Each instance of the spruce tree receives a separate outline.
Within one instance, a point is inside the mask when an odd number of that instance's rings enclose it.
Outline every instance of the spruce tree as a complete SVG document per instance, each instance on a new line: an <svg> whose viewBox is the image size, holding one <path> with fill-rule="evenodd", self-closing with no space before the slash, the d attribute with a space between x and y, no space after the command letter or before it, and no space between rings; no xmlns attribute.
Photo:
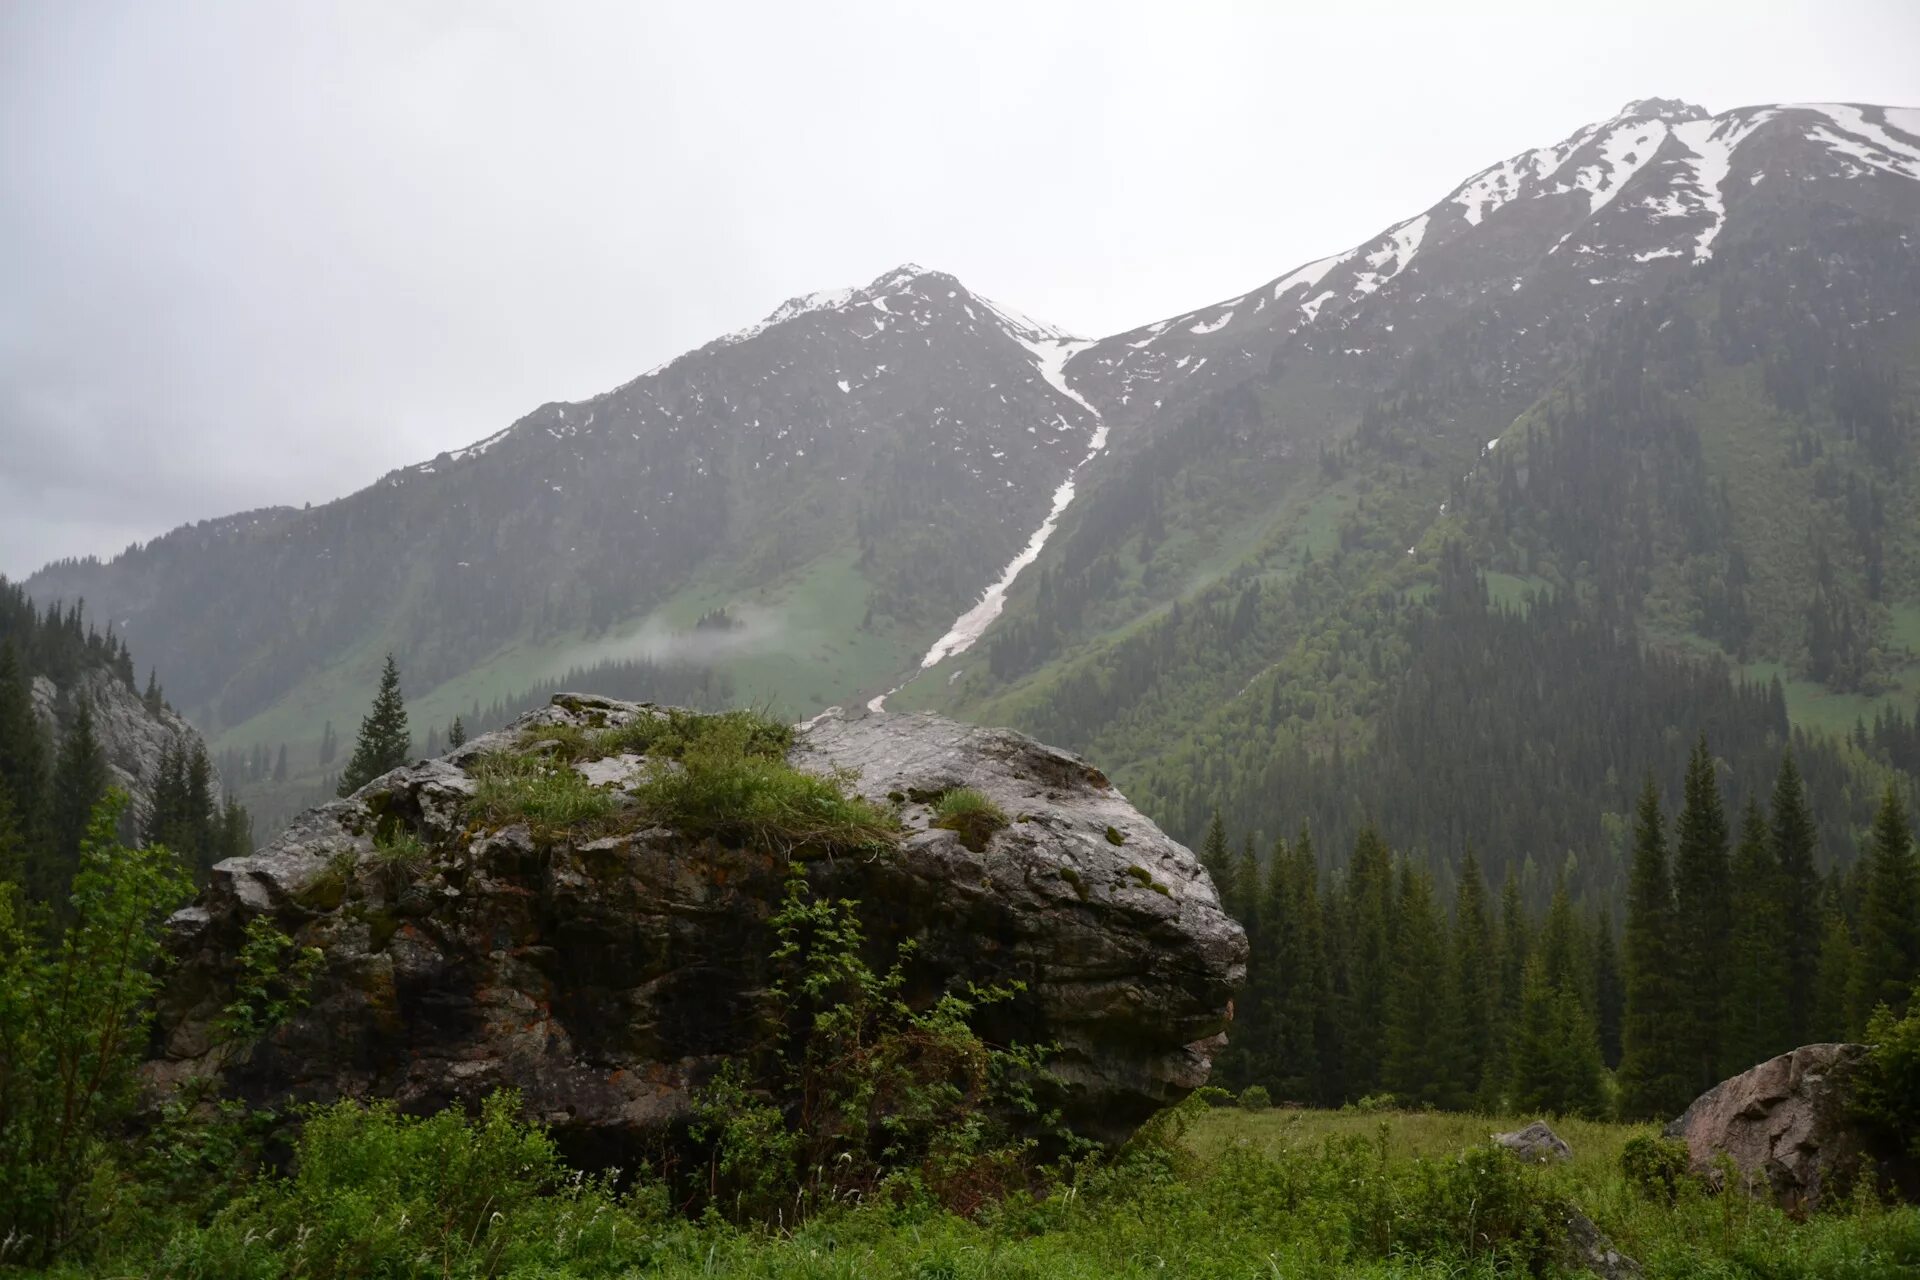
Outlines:
<svg viewBox="0 0 1920 1280"><path fill-rule="evenodd" d="M370 711L363 719L353 752L340 778L336 794L348 797L373 780L406 763L410 747L410 736L397 666L392 655L387 654L377 692Z"/></svg>
<svg viewBox="0 0 1920 1280"><path fill-rule="evenodd" d="M447 746L449 750L456 749L464 745L467 735L462 718L457 714L449 725L447 735Z"/></svg>
<svg viewBox="0 0 1920 1280"><path fill-rule="evenodd" d="M1511 864L1502 888L1494 1036L1495 1054L1485 1078L1489 1091L1480 1101L1488 1110L1495 1107L1511 1075L1509 1057L1513 1039L1518 1031L1526 967L1532 946L1531 932L1524 909L1520 888Z"/></svg>
<svg viewBox="0 0 1920 1280"><path fill-rule="evenodd" d="M1458 1031L1451 1023L1452 1002L1445 984L1435 980L1447 971L1447 943L1429 875L1404 863L1399 873L1390 950L1391 962L1385 999L1383 1085L1403 1105L1451 1107L1461 1105L1461 1091L1452 1077Z"/></svg>
<svg viewBox="0 0 1920 1280"><path fill-rule="evenodd" d="M1322 940L1315 859L1310 835L1303 830L1274 871L1282 879L1281 929L1271 949L1277 976L1274 1016L1277 1032L1272 1038L1272 1072L1278 1097L1294 1101L1310 1102L1318 1097L1320 1062L1331 1013Z"/></svg>
<svg viewBox="0 0 1920 1280"><path fill-rule="evenodd" d="M1386 996L1390 979L1393 896L1391 857L1387 846L1374 828L1368 825L1357 837L1345 888L1344 902L1347 940L1346 1006L1341 1023L1348 1091L1355 1096L1368 1096L1378 1089L1383 1061Z"/></svg>
<svg viewBox="0 0 1920 1280"><path fill-rule="evenodd" d="M1829 1043L1845 1041L1857 1030L1851 1022L1851 1002L1854 997L1855 973L1858 966L1858 950L1843 913L1836 906L1824 912L1814 991L1806 1037L1809 1042Z"/></svg>
<svg viewBox="0 0 1920 1280"><path fill-rule="evenodd" d="M107 765L95 735L90 703L82 698L73 725L60 746L53 777L50 817L51 843L35 873L30 876L29 891L42 902L56 903L65 898L66 888L78 864L82 842L86 838L95 806L106 793L108 782Z"/></svg>
<svg viewBox="0 0 1920 1280"><path fill-rule="evenodd" d="M1781 870L1775 859L1768 825L1756 802L1750 798L1743 818L1741 839L1735 854L1733 877L1734 932L1727 998L1726 1044L1718 1074L1725 1078L1792 1047L1788 1008L1789 968L1780 888Z"/></svg>
<svg viewBox="0 0 1920 1280"><path fill-rule="evenodd" d="M1680 1033L1686 1078L1695 1095L1722 1079L1727 998L1732 936L1731 872L1728 825L1713 761L1704 734L1700 735L1687 767L1683 807L1678 823L1673 875L1676 905L1675 966L1682 1015L1676 1025Z"/></svg>
<svg viewBox="0 0 1920 1280"><path fill-rule="evenodd" d="M1229 841L1219 810L1214 809L1201 846L1200 860L1210 877L1224 907L1230 884L1232 865Z"/></svg>
<svg viewBox="0 0 1920 1280"><path fill-rule="evenodd" d="M1652 776L1647 778L1637 812L1624 947L1625 1001L1622 1034L1619 1109L1625 1120L1677 1115L1693 1097L1688 1071L1681 1055L1685 1040L1681 1022L1686 1016L1676 988L1674 930L1675 904L1670 875L1665 824Z"/></svg>
<svg viewBox="0 0 1920 1280"><path fill-rule="evenodd" d="M1771 854L1776 867L1775 887L1779 900L1776 909L1786 961L1786 1047L1808 1043L1813 1037L1816 980L1824 928L1815 859L1818 836L1796 761L1790 751L1783 756L1771 799Z"/></svg>
<svg viewBox="0 0 1920 1280"><path fill-rule="evenodd" d="M151 667L149 677L143 696L143 705L150 716L157 718L162 713L164 706L164 697L157 679L157 669Z"/></svg>
<svg viewBox="0 0 1920 1280"><path fill-rule="evenodd" d="M1608 1069L1619 1067L1622 1050L1621 1039L1625 997L1624 980L1610 913L1603 910L1595 924L1594 979L1594 1003L1596 1027L1603 1062Z"/></svg>
<svg viewBox="0 0 1920 1280"><path fill-rule="evenodd" d="M1850 1005L1850 1022L1855 1031L1863 1030L1877 1005L1886 1004L1897 1017L1905 1013L1915 981L1920 979L1920 871L1905 810L1895 785L1888 783L1874 821L1864 865L1865 881L1861 908L1859 950Z"/></svg>
<svg viewBox="0 0 1920 1280"><path fill-rule="evenodd" d="M1544 948L1529 959L1523 980L1520 1016L1513 1040L1509 1091L1513 1107L1524 1112L1599 1118L1606 1110L1604 1072L1592 1016L1578 990L1554 981L1549 953Z"/></svg>
<svg viewBox="0 0 1920 1280"><path fill-rule="evenodd" d="M1450 972L1453 1002L1452 1019L1456 1029L1454 1073L1467 1100L1486 1097L1495 1053L1494 1037L1495 969L1494 941L1485 888L1477 858L1469 846L1462 863L1456 899Z"/></svg>
<svg viewBox="0 0 1920 1280"><path fill-rule="evenodd" d="M11 801L13 826L21 860L28 861L43 844L49 795L47 743L34 709L27 677L10 639L0 642L0 783L4 783Z"/></svg>

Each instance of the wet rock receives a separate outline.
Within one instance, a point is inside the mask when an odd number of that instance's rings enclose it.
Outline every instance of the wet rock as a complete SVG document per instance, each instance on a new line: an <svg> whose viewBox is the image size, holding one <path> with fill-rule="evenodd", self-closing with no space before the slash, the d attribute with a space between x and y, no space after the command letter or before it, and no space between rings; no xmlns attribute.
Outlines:
<svg viewBox="0 0 1920 1280"><path fill-rule="evenodd" d="M1536 1121L1516 1131L1494 1134L1491 1139L1498 1145L1504 1147L1529 1163L1543 1163L1562 1162L1572 1158L1571 1148L1544 1122Z"/></svg>

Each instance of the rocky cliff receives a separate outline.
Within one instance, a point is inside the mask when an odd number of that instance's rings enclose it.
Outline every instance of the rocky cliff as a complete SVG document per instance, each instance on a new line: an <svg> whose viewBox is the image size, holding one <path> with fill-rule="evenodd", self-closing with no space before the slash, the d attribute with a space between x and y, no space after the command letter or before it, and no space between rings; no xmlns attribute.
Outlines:
<svg viewBox="0 0 1920 1280"><path fill-rule="evenodd" d="M900 831L884 847L853 857L697 836L638 817L574 830L478 818L474 796L497 753L538 751L540 733L604 734L664 714L637 704L563 694L550 706L444 757L391 772L352 797L309 812L259 855L218 864L200 901L174 919L177 972L162 1006L148 1082L163 1093L199 1076L253 1102L384 1096L414 1110L469 1104L508 1085L574 1149L614 1161L630 1158L686 1114L691 1091L753 1044L754 1010L768 982L769 924L795 857L816 894L857 900L875 958L885 964L910 939L907 998L923 1002L970 983L1021 983L1018 996L991 1009L993 1039L1056 1046L1051 1067L1066 1086L1065 1119L1080 1132L1111 1141L1206 1080L1244 970L1246 943L1195 857L1149 822L1088 762L1009 731L970 728L929 716L825 717L797 730L786 759L800 771L832 777L897 817ZM222 1045L220 1028L248 923L261 916L325 956L306 1009L260 1042ZM641 753L621 751L550 765L576 771L618 813L632 815L636 786L663 765ZM932 826L934 799L959 785L985 792L1009 820L983 841Z"/></svg>
<svg viewBox="0 0 1920 1280"><path fill-rule="evenodd" d="M109 668L97 667L82 671L63 688L44 674L33 677L32 694L36 712L48 728L57 747L70 734L83 700L91 710L94 732L108 769L110 784L125 791L130 798L130 813L136 824L143 824L149 812L164 752L171 746L198 739L195 729L169 707L152 714L141 698Z"/></svg>

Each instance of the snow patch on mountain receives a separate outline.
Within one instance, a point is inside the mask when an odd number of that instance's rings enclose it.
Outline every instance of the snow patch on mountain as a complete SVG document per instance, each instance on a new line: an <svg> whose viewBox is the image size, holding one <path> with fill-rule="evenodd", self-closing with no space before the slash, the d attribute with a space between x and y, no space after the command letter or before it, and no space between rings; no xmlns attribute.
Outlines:
<svg viewBox="0 0 1920 1280"><path fill-rule="evenodd" d="M1814 136L1830 148L1876 169L1901 177L1920 179L1920 109L1885 108L1886 125L1870 120L1861 108L1847 104L1816 104L1809 108L1825 115L1839 132L1815 126ZM1888 125L1909 136L1904 140L1895 136Z"/></svg>
<svg viewBox="0 0 1920 1280"><path fill-rule="evenodd" d="M1770 108L1743 112L1732 112L1719 117L1681 123L1673 128L1672 134L1692 155L1688 170L1677 181L1686 185L1677 192L1683 201L1689 201L1694 210L1707 214L1709 223L1697 236L1693 248L1694 261L1704 261L1712 256L1712 246L1725 222L1726 208L1722 188L1731 170L1734 151L1744 139L1777 113Z"/></svg>

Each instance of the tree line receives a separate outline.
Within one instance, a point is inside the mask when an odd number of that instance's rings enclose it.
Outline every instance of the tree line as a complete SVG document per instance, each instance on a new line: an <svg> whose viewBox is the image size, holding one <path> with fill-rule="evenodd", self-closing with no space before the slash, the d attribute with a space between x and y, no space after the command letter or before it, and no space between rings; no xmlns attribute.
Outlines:
<svg viewBox="0 0 1920 1280"><path fill-rule="evenodd" d="M1216 1078L1233 1088L1259 1085L1279 1098L1326 1107L1389 1097L1399 1105L1520 1110L1631 1118L1672 1116L1715 1082L1802 1043L1860 1036L1879 1006L1903 1014L1920 974L1920 863L1900 791L1887 787L1860 859L1822 875L1816 866L1817 825L1793 754L1782 757L1770 797L1746 801L1736 832L1726 810L1715 759L1701 736L1687 763L1677 819L1667 822L1655 778L1646 777L1635 819L1631 881L1622 933L1606 908L1582 910L1562 878L1544 912L1529 911L1512 867L1494 894L1470 848L1458 864L1451 903L1443 901L1431 869L1394 853L1373 827L1362 828L1340 875L1328 877L1310 830L1275 842L1263 859L1250 836L1236 848L1218 816L1209 825L1201 853L1228 910L1248 930L1250 969Z"/></svg>

